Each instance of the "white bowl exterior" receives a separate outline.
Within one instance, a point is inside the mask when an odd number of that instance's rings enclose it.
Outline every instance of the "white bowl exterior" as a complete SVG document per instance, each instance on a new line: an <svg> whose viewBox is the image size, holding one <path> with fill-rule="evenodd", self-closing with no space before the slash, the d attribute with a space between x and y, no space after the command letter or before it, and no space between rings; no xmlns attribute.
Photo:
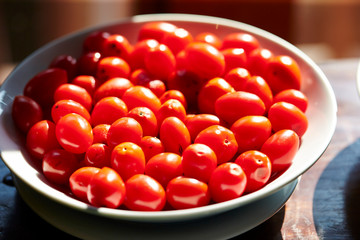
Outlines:
<svg viewBox="0 0 360 240"><path fill-rule="evenodd" d="M66 36L46 45L35 52L18 65L3 84L0 91L0 136L1 134L0 145L1 157L5 163L14 174L24 182L51 199L66 205L70 207L96 214L101 214L106 217L125 220L142 221L179 221L209 216L238 207L268 196L296 179L307 170L318 160L329 144L335 130L336 122L337 105L334 93L326 77L315 63L301 51L281 38L262 30L240 22L213 17L183 14L153 14L151 15L141 15L110 24L91 28ZM255 192L230 201L193 209L184 210L153 212L142 212L103 208L95 208L73 198L69 195L52 187L34 164L28 161L29 157L24 147L23 139L13 126L11 116L11 104L14 97L20 94L28 80L39 72L47 68L51 60L58 55L67 54L77 57L81 54L82 41L90 33L97 30L103 30L122 34L128 38L131 43L136 42L138 31L143 24L152 21L166 21L185 28L195 35L200 32L207 31L215 33L221 38L229 33L242 31L253 34L264 48L268 48L276 55L284 54L293 57L299 64L302 75L302 90L307 96L309 100L309 106L306 114L309 121L309 127L302 139L300 148L290 168L274 181L263 188Z"/></svg>

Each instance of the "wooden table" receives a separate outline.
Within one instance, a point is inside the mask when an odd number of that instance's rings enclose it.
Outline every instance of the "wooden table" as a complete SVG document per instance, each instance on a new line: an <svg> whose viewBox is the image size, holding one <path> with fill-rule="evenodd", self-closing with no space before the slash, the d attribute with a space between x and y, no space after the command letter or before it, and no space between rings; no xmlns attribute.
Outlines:
<svg viewBox="0 0 360 240"><path fill-rule="evenodd" d="M246 233L232 239L343 239L360 239L360 130L360 99L356 90L356 75L359 59L345 59L326 62L319 65L328 78L335 92L338 104L338 124L333 138L327 150L315 165L303 175L295 191L287 203L279 212L262 224ZM11 178L8 170L0 160L0 209L0 239L46 239L50 236L54 239L76 239L53 227L39 217L25 204L12 185Z"/></svg>

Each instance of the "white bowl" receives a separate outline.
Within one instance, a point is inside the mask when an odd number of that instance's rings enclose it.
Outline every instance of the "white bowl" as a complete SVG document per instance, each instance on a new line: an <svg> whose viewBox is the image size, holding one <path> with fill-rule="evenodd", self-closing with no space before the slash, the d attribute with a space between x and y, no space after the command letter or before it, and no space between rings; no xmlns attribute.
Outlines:
<svg viewBox="0 0 360 240"><path fill-rule="evenodd" d="M255 203L275 196L286 189L286 193L282 195L282 203L272 210L272 215L281 207L293 190L285 187L293 183L318 160L329 144L335 130L337 106L334 93L326 77L315 63L306 55L297 48L284 40L270 33L246 24L230 20L213 17L183 14L153 14L136 16L110 24L94 27L63 37L44 46L32 54L19 64L9 76L1 87L0 94L0 149L2 159L18 181L17 187L22 196L28 196L28 190L44 197L43 201L47 201L62 205L70 211L74 211L97 216L92 223L89 219L89 227L97 228L96 221L102 218L111 221L130 221L140 223L175 223L213 216L230 210L243 209ZM253 34L260 42L262 46L272 50L274 54L285 54L295 59L300 67L303 80L302 90L307 96L309 100L309 106L306 114L309 121L309 128L303 137L299 151L290 168L274 181L257 191L233 200L193 209L155 212L142 212L103 208L96 208L75 199L51 186L43 176L39 168L30 161L23 144L23 139L13 126L11 115L11 104L14 96L21 94L24 87L28 80L37 73L45 69L54 57L63 54L69 54L76 57L80 55L82 42L87 35L96 30L102 30L124 34L132 43L136 41L139 28L145 23L154 21L166 21L188 30L194 35L200 32L207 31L217 34L220 38L229 33L242 31ZM264 221L269 215L258 218L258 223ZM28 205L32 206L33 202L28 200ZM247 216L239 214L239 219ZM267 204L263 204L264 209L268 208Z"/></svg>

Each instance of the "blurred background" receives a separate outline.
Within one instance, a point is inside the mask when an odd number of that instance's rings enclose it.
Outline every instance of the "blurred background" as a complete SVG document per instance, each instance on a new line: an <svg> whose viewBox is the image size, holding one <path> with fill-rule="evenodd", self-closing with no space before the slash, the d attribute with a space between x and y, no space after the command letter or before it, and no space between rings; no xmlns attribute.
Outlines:
<svg viewBox="0 0 360 240"><path fill-rule="evenodd" d="M360 0L227 0L0 0L0 69L19 62L32 52L46 43L66 34L89 26L108 22L138 14L157 13L188 13L208 15L222 17L248 23L273 33L287 40L304 51L317 62L335 58L360 57L360 28L358 24L360 20Z"/></svg>

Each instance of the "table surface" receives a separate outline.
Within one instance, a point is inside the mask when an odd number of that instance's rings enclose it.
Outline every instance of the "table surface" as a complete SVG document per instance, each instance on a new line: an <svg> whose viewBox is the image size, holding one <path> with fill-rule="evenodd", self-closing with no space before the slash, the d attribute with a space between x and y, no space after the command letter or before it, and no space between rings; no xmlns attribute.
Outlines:
<svg viewBox="0 0 360 240"><path fill-rule="evenodd" d="M360 137L360 99L356 90L356 76L359 59L343 59L324 62L319 64L331 83L337 99L338 107L338 122L334 136L327 150L311 169L304 174L290 199L274 216L255 228L233 239L349 239L360 239ZM55 228L43 220L30 209L21 198L13 185L9 171L0 160L0 239L43 239L51 237L57 239L76 239Z"/></svg>

